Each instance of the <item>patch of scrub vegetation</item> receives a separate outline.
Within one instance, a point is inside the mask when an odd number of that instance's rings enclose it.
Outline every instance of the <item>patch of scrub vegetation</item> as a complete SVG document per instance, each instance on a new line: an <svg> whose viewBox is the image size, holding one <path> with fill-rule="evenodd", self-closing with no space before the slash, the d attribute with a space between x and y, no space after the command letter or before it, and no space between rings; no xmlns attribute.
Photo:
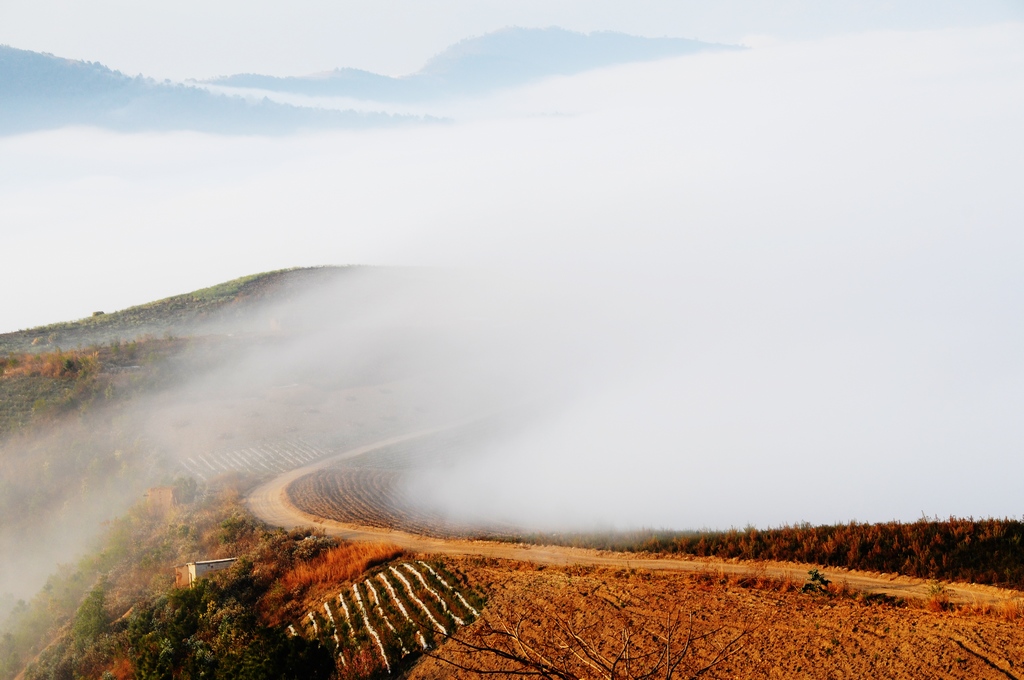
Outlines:
<svg viewBox="0 0 1024 680"><path fill-rule="evenodd" d="M318 641L290 635L280 622L301 619L308 596L339 570L352 577L402 552L390 546L367 546L345 551L347 545L310 530L270 531L251 517L240 503L237 489L226 488L204 492L191 480L179 480L177 495L189 501L162 515L140 504L112 523L97 549L74 565L63 567L30 603L18 602L0 629L0 679L8 680L24 670L24 679L88 677L153 678L187 677L278 678L328 678L336 672L334 653ZM173 566L193 560L238 557L232 568L198 581L192 589L174 588ZM332 569L322 569L327 560Z"/></svg>
<svg viewBox="0 0 1024 680"><path fill-rule="evenodd" d="M923 518L914 522L858 523L813 526L806 524L761 530L754 528L724 531L678 532L638 532L619 534L539 534L524 537L529 542L634 552L682 554L729 559L789 561L860 570L900 574L921 578L980 583L1013 588L1024 588L1024 520L1009 518L976 519L951 517L947 520Z"/></svg>
<svg viewBox="0 0 1024 680"><path fill-rule="evenodd" d="M59 348L54 351L39 353L15 353L0 357L0 438L33 423L51 423L55 417L72 412L84 413L97 403L105 404L134 395L143 390L167 382L161 368L164 360L178 354L190 344L187 340L170 337L161 339L151 338L92 346L84 349L65 351Z"/></svg>
<svg viewBox="0 0 1024 680"><path fill-rule="evenodd" d="M325 267L279 270L246 276L210 287L110 313L94 312L91 316L75 321L58 323L22 331L0 334L0 355L15 353L34 353L53 350L57 347L80 348L142 338L147 335L161 337L170 334L181 336L191 334L205 325L235 320L252 305L278 295L285 295L328 280L342 272L346 268Z"/></svg>
<svg viewBox="0 0 1024 680"><path fill-rule="evenodd" d="M0 518L0 550L38 550L40 537L51 529L80 521L83 510L95 521L118 514L148 486L176 473L174 463L166 459L145 439L143 427L133 413L134 398L184 380L220 360L221 355L230 349L230 343L210 339L190 340L170 338L127 342L75 351L0 357Z"/></svg>

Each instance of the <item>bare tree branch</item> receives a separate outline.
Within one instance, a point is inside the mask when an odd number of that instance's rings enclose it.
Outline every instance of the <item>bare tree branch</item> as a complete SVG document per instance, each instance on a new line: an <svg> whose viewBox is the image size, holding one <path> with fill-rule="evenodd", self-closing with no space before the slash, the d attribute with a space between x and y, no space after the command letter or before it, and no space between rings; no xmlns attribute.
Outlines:
<svg viewBox="0 0 1024 680"><path fill-rule="evenodd" d="M514 615L487 613L473 626L447 638L454 643L447 653L433 652L429 655L466 673L484 676L531 677L571 680L598 678L613 680L693 679L708 675L743 648L743 642L755 628L747 625L733 634L723 625L697 633L693 614L684 615L676 609L653 616L627 606L615 609L621 621L609 627L609 620L591 610L558 611L555 615L536 606L524 606Z"/></svg>

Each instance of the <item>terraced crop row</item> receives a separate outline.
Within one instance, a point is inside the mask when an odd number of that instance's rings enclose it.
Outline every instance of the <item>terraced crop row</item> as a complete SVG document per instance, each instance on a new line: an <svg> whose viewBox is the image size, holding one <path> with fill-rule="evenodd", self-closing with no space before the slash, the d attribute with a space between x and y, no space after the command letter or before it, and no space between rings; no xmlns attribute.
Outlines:
<svg viewBox="0 0 1024 680"><path fill-rule="evenodd" d="M479 617L478 608L452 584L456 582L438 566L419 561L393 564L376 569L360 581L347 584L315 610L309 611L303 620L289 626L290 633L316 639L336 653L342 677L371 675L382 670L391 673L417 655L441 644L456 630Z"/></svg>
<svg viewBox="0 0 1024 680"><path fill-rule="evenodd" d="M322 458L331 452L299 438L287 440L266 442L247 448L208 453L196 453L182 461L182 465L192 474L204 481L218 475L230 472L236 472L252 474L279 474Z"/></svg>
<svg viewBox="0 0 1024 680"><path fill-rule="evenodd" d="M452 523L417 506L403 495L401 482L403 473L399 471L369 468L334 468L318 471L297 480L287 488L289 500L297 507L307 513L345 523L425 534L450 536L475 533L468 527Z"/></svg>

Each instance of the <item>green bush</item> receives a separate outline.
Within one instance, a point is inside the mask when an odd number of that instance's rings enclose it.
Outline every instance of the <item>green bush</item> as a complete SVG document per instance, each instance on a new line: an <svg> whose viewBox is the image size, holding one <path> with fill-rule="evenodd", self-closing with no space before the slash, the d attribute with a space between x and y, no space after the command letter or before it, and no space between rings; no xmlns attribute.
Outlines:
<svg viewBox="0 0 1024 680"><path fill-rule="evenodd" d="M93 643L99 636L107 631L110 622L105 610L105 583L101 582L90 591L76 613L72 629L72 635L75 643L79 648L83 648Z"/></svg>
<svg viewBox="0 0 1024 680"><path fill-rule="evenodd" d="M813 568L808 571L809 579L801 588L801 592L821 594L826 593L831 581L824 576L818 569Z"/></svg>

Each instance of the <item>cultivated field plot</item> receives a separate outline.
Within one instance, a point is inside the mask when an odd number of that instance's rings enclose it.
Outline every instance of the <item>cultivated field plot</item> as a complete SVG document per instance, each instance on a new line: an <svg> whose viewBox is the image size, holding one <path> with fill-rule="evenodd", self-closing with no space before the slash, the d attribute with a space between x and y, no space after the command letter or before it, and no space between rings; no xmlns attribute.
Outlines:
<svg viewBox="0 0 1024 680"><path fill-rule="evenodd" d="M183 460L182 464L188 472L204 481L219 475L232 472L257 475L278 474L315 461L329 455L335 451L299 438L284 440L262 442L249 447L208 453L195 453Z"/></svg>
<svg viewBox="0 0 1024 680"><path fill-rule="evenodd" d="M51 403L58 403L68 395L73 385L69 385L67 381L49 380L25 376L17 376L0 379L0 435L12 431L29 423L40 404Z"/></svg>
<svg viewBox="0 0 1024 680"><path fill-rule="evenodd" d="M574 677L610 677L587 664L587 652L613 661L628 639L633 673L620 672L615 677L666 677L665 669L653 676L643 674L667 657L679 661L673 677L690 679L712 664L700 677L765 679L882 678L897 680L948 678L1005 680L1024 677L1024 626L1019 616L928 610L888 604L865 598L800 592L801 584L730 576L712 570L689 574L575 566L555 567L469 557L447 558L448 569L464 574L467 586L487 595L487 606L477 624L460 632L456 639L416 665L409 673L410 680L447 680L521 671L524 667L478 647L521 655L527 649L573 671Z"/></svg>
<svg viewBox="0 0 1024 680"><path fill-rule="evenodd" d="M321 603L321 607L308 613L302 621L288 627L291 634L317 639L336 653L342 677L349 675L365 676L382 669L389 673L413 660L416 656L441 644L459 628L477 619L482 603L472 591L457 588L458 581L440 565L418 561L390 564L368 572L362 580L344 585L335 595Z"/></svg>
<svg viewBox="0 0 1024 680"><path fill-rule="evenodd" d="M475 424L457 430L437 434L373 451L365 455L313 473L295 481L287 489L289 501L305 513L344 523L444 537L499 536L515 536L515 527L500 525L468 525L454 523L418 505L404 493L403 478L425 468L441 468L464 456L471 455L494 429L490 424Z"/></svg>
<svg viewBox="0 0 1024 680"><path fill-rule="evenodd" d="M438 516L422 510L409 501L402 492L402 471L365 468L343 468L317 471L298 480L287 488L288 498L295 506L310 514L344 523L430 535L453 536L474 533L472 528L451 523Z"/></svg>

